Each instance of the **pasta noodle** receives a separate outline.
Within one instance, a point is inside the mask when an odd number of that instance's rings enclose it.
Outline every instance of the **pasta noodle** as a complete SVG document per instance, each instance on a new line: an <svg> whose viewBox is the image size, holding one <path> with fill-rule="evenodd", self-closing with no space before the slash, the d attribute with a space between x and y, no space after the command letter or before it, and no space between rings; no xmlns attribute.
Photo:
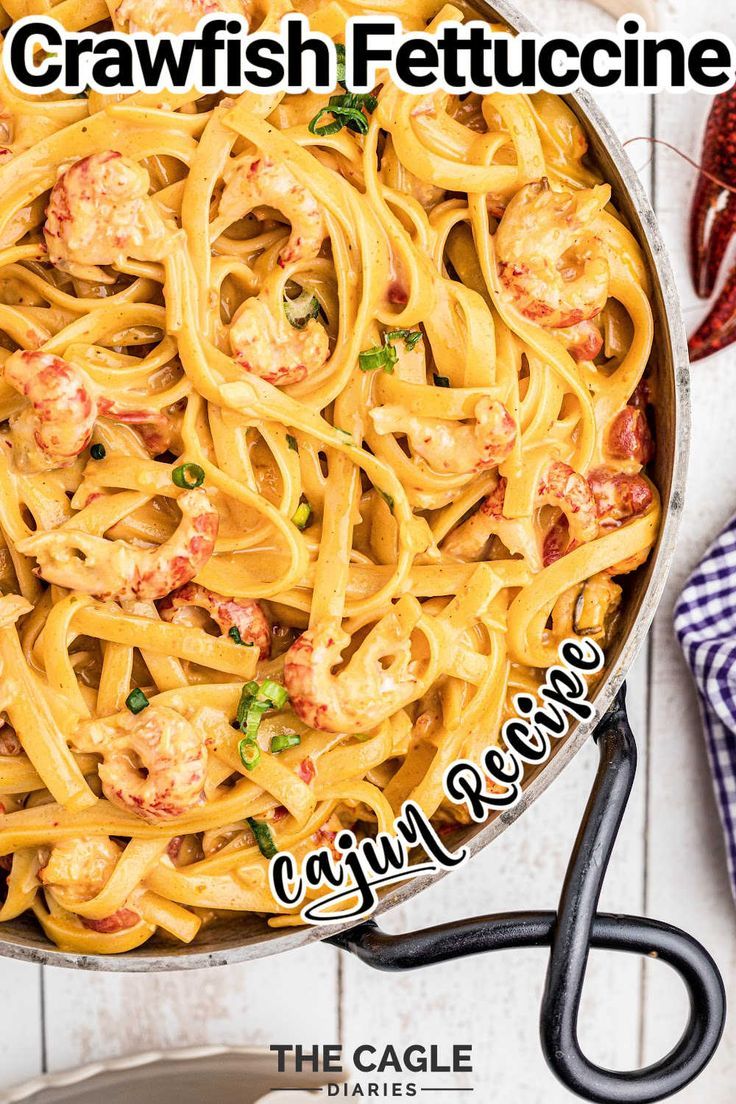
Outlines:
<svg viewBox="0 0 736 1104"><path fill-rule="evenodd" d="M371 96L264 95L229 98L186 94L24 98L0 77L0 563L0 852L4 885L0 922L30 912L58 947L84 953L125 953L155 936L190 942L202 927L234 913L262 913L278 926L300 921L268 891L268 858L284 848L299 858L346 826L386 831L407 798L451 830L463 818L443 797L442 774L455 757L477 757L512 713L515 693L536 689L565 637L585 634L605 646L614 634L624 576L644 563L659 531L659 496L644 471L654 450L646 411L656 398L647 367L654 337L646 264L588 154L584 134L565 103L549 95L410 95L384 80ZM50 11L67 29L180 30L200 9L173 3L4 0L9 21ZM437 3L296 0L315 27L342 43L349 15L389 10L415 30L470 13ZM292 8L288 0L221 0L267 30Z"/></svg>

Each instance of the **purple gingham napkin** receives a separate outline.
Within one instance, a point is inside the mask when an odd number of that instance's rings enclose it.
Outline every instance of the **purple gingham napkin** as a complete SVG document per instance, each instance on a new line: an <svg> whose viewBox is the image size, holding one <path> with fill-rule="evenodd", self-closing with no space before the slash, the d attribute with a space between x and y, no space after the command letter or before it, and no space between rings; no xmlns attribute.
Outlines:
<svg viewBox="0 0 736 1104"><path fill-rule="evenodd" d="M734 517L709 549L701 562L688 579L675 609L674 624L676 633L697 685L715 791L725 834L727 857L733 894L736 898L736 517Z"/></svg>

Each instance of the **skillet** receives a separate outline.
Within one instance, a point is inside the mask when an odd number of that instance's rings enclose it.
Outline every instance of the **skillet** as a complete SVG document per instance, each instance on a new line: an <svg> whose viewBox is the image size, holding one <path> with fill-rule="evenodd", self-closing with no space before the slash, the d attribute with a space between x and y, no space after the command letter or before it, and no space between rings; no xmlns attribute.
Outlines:
<svg viewBox="0 0 736 1104"><path fill-rule="evenodd" d="M656 412L657 454L653 476L662 496L663 522L657 545L646 566L633 576L616 641L609 647L604 672L593 697L595 719L577 725L544 765L528 774L522 798L514 808L468 828L457 842L473 854L489 844L534 802L592 735L599 748L599 766L556 911L514 913L463 920L399 936L386 935L373 920L354 925L273 930L258 916L239 917L208 929L200 942L184 947L154 942L121 956L89 956L52 949L30 918L3 924L0 954L45 965L130 972L166 971L242 962L325 940L354 954L376 969L405 970L481 952L532 945L551 948L541 1012L541 1044L550 1068L569 1089L590 1101L643 1103L668 1098L698 1075L713 1055L725 1024L725 998L722 980L709 953L689 935L668 925L640 918L597 914L599 894L636 771L636 744L625 712L625 676L647 635L671 565L682 508L690 430L688 351L677 289L660 230L638 177L606 119L585 92L563 97L586 132L592 156L612 186L615 204L641 244L651 274L657 342L654 354L658 401ZM577 1019L589 947L654 955L679 972L690 997L690 1016L681 1039L667 1056L645 1070L614 1072L596 1066L583 1055L577 1039ZM472 0L479 18L503 22L518 32L536 29L506 0ZM375 914L385 913L445 875L441 873L413 880L385 893Z"/></svg>

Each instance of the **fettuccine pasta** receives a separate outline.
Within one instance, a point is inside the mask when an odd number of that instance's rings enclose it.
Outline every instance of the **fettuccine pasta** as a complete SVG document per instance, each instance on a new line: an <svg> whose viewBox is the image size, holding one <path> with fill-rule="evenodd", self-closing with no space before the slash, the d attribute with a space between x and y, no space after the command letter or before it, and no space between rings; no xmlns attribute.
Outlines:
<svg viewBox="0 0 736 1104"><path fill-rule="evenodd" d="M0 671L0 857L4 884L0 922L30 912L58 947L82 953L122 953L158 936L190 943L202 927L234 913L263 913L273 925L299 922L268 891L268 858L286 848L298 858L333 841L341 826L387 830L406 799L450 829L463 819L443 796L442 775L455 758L477 759L512 712L515 693L535 690L567 636L588 636L605 647L615 629L623 576L644 564L658 533L659 496L644 471L654 450L646 412L655 395L646 372L654 335L646 263L587 153L584 132L563 102L549 95L411 95L383 80L370 96L244 95L237 99L183 94L27 98L0 82ZM7 21L50 11L67 29L192 30L205 5L143 0L3 0ZM340 44L350 15L389 11L417 30L469 14L434 1L303 0L294 7ZM243 12L262 29L275 29L290 0L220 0L206 8Z"/></svg>

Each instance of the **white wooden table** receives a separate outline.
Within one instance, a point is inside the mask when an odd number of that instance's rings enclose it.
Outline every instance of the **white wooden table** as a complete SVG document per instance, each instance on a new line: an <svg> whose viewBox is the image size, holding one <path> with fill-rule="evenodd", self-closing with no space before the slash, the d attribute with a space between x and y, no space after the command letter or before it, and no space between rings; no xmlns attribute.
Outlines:
<svg viewBox="0 0 736 1104"><path fill-rule="evenodd" d="M543 1063L537 1039L537 1013L545 966L545 952L517 952L402 976L378 975L327 947L319 946L276 959L204 972L146 976L94 975L0 961L1 1088L37 1073L143 1049L210 1042L257 1045L283 1041L395 1044L453 1042L474 1044L476 1099L524 1104L552 1104L573 1098L554 1082ZM672 606L687 573L736 505L733 473L736 468L736 347L693 371L694 438L686 509L674 568L651 638L629 681L630 710L641 750L638 781L606 884L603 908L643 913L684 927L709 946L723 972L731 999L736 1003L736 916L727 881L722 843L693 691L672 631ZM596 752L589 745L552 788L498 842L469 865L389 918L392 931L497 910L531 907L553 908L595 766ZM660 1056L674 1043L684 1023L685 999L676 980L659 964L594 953L584 1003L581 1034L587 1054L606 1065L628 1068ZM669 150L641 142L630 153L651 193L673 256L690 327L704 309L692 293L686 267L687 218L694 171ZM708 97L622 93L599 98L622 138L656 134L697 158ZM735 0L657 0L660 26L686 34L717 30L736 38ZM593 30L612 25L610 17L580 0L526 0L525 11L547 30ZM733 1104L736 1080L736 1047L727 1038L705 1075L679 1097L686 1104Z"/></svg>

